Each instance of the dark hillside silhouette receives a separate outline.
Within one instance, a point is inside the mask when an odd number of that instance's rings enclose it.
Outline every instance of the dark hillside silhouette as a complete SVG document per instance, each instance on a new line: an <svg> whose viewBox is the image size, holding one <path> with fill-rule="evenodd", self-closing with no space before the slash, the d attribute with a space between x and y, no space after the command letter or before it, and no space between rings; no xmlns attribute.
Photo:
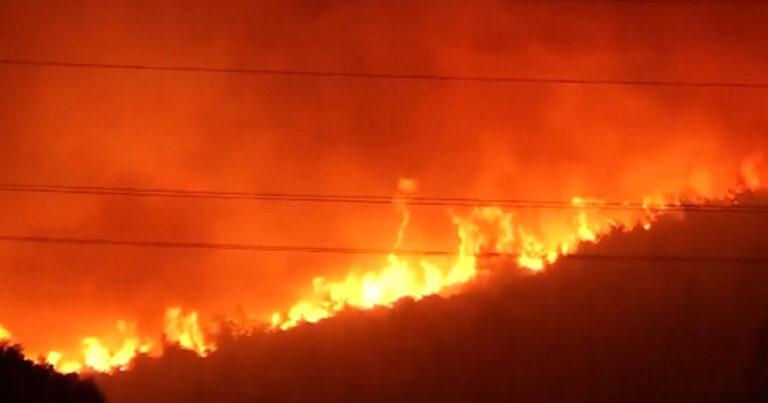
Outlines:
<svg viewBox="0 0 768 403"><path fill-rule="evenodd" d="M420 301L402 300L392 309L346 312L336 318L275 334L257 333L247 337L221 339L218 351L203 359L179 352L158 359L144 358L130 371L96 379L114 403L145 402L471 402L610 402L692 401L699 402L759 401L765 397L768 306L768 266L765 262L623 261L562 260L548 271L537 275L512 276L500 261L497 271L466 293L447 298L431 297ZM585 246L581 252L597 254L645 254L687 256L766 256L768 252L768 214L690 214L685 219L665 218L652 229L612 234L600 244Z"/></svg>
<svg viewBox="0 0 768 403"><path fill-rule="evenodd" d="M19 346L13 346L6 343L0 343L0 402L5 403L101 403L105 401L95 384L90 380L81 380L75 375L64 375L56 372L49 366L36 364L24 358Z"/></svg>
<svg viewBox="0 0 768 403"><path fill-rule="evenodd" d="M753 402L768 402L768 320L762 326L757 346L754 364L750 372L748 382L748 386L741 399L734 399L734 401Z"/></svg>

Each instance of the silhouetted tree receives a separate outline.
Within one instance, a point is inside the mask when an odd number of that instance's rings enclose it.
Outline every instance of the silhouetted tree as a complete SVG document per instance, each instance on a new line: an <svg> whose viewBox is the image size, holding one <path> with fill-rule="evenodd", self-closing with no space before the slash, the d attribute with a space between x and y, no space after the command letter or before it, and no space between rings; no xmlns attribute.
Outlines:
<svg viewBox="0 0 768 403"><path fill-rule="evenodd" d="M106 401L92 380L82 380L76 375L66 375L58 373L50 366L38 364L24 358L19 345L11 345L5 342L0 342L0 402L5 403L102 403Z"/></svg>

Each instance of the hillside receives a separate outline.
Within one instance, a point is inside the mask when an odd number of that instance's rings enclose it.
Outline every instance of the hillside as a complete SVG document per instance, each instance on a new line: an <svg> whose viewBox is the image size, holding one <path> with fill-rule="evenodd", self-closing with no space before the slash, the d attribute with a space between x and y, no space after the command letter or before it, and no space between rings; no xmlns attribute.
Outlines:
<svg viewBox="0 0 768 403"><path fill-rule="evenodd" d="M405 401L465 402L470 401L752 401L768 396L768 263L764 260L718 260L724 257L759 257L768 254L768 215L729 213L689 213L684 219L664 218L651 230L617 231L598 244L583 247L580 254L603 255L677 257L671 260L562 260L542 274L520 276L497 261L497 269L462 295L401 301L392 309L347 312L335 318L279 333L258 333L238 338L221 338L218 351L203 359L179 349L157 359L145 358L137 362L134 369L117 375L101 377L98 381L111 402L121 402L352 401L384 402Z"/></svg>

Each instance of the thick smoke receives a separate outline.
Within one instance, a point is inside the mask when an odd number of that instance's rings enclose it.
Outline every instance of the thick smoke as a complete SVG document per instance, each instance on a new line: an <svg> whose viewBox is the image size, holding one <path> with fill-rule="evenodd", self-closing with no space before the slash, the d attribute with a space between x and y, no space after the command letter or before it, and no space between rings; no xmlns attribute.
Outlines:
<svg viewBox="0 0 768 403"><path fill-rule="evenodd" d="M759 90L469 83L282 77L1 66L0 71L0 182L346 194L393 194L400 177L416 178L421 193L431 195L567 200L575 196L638 201L643 197L668 194L715 195L738 183L741 161L768 143L767 93ZM515 76L757 82L766 79L766 7L510 2L316 2L312 1L44 2L5 1L0 4L0 56L8 58L164 65ZM141 334L157 334L165 307L174 304L200 311L204 318L240 310L260 318L305 294L314 275L333 277L380 262L378 257L335 257L117 248L1 244L0 249L0 322L32 351L78 345L82 336L114 334L116 319L135 321ZM1 233L131 239L386 247L394 243L399 222L394 208L200 201L3 193L0 197ZM403 246L412 248L453 249L456 234L443 210L414 210Z"/></svg>

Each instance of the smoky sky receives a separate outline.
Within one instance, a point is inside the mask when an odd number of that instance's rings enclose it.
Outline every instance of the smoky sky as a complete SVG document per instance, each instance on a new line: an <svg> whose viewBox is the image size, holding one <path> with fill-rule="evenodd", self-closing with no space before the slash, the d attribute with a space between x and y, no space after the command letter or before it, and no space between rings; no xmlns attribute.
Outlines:
<svg viewBox="0 0 768 403"><path fill-rule="evenodd" d="M425 195L557 199L586 196L617 200L672 193L714 196L737 183L740 161L768 144L765 90L741 89L517 84L313 78L1 66L0 71L0 182L13 183L124 186L240 191L391 195L401 177L415 178ZM115 63L332 71L714 82L765 82L768 8L758 5L720 5L423 1L322 2L306 1L109 1L39 2L5 1L0 6L0 55L4 58ZM287 305L308 290L315 275L342 276L351 270L380 267L380 257L345 257L4 244L0 246L0 322L33 350L76 344L82 336L105 333L120 318L135 321L144 333L157 333L164 308L172 303L200 311L204 318L241 309L258 317ZM2 193L0 197L0 217L6 234L120 238L124 239L384 247L392 245L400 219L393 208L222 201L199 201ZM405 247L455 248L456 233L444 211L437 209L415 209Z"/></svg>

